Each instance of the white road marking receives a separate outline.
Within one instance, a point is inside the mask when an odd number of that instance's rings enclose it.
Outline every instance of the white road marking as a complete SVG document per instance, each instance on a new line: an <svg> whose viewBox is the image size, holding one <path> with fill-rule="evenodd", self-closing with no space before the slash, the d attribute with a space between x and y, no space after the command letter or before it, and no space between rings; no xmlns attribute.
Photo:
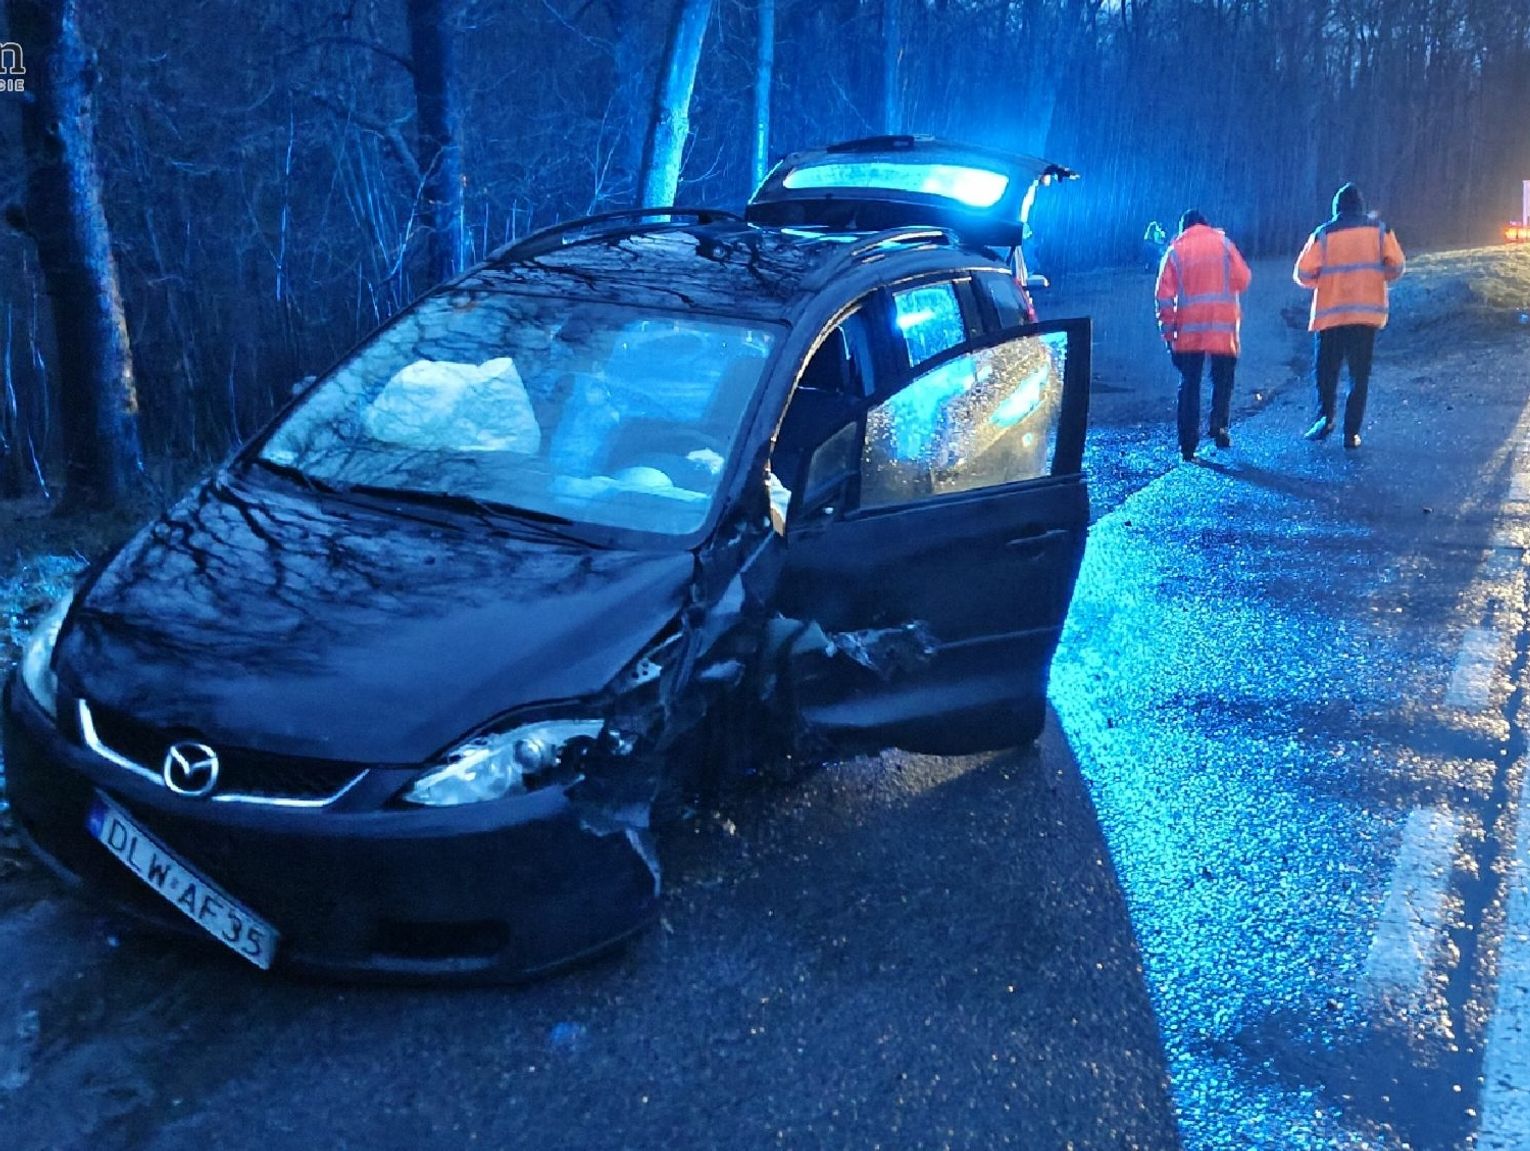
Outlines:
<svg viewBox="0 0 1530 1151"><path fill-rule="evenodd" d="M1462 642L1448 688L1445 701L1448 706L1474 711L1483 709L1490 701L1495 683L1495 673L1503 643L1503 635L1495 629L1474 628L1468 630Z"/></svg>
<svg viewBox="0 0 1530 1151"><path fill-rule="evenodd" d="M1527 793L1529 774L1521 788L1515 831L1515 846L1507 881L1508 893L1504 930L1498 957L1498 985L1493 1009L1487 1028L1482 1066L1483 1081L1477 1151L1521 1151L1530 1146L1530 797Z"/></svg>
<svg viewBox="0 0 1530 1151"><path fill-rule="evenodd" d="M1446 898L1461 826L1459 816L1442 808L1424 807L1409 813L1387 895L1366 961L1364 986L1372 998L1402 995L1412 1002L1423 1002L1431 967L1445 932Z"/></svg>
<svg viewBox="0 0 1530 1151"><path fill-rule="evenodd" d="M1496 581L1511 578L1523 563L1524 557L1524 549L1514 546L1494 545L1478 571L1478 580Z"/></svg>
<svg viewBox="0 0 1530 1151"><path fill-rule="evenodd" d="M1514 853L1508 867L1505 920L1498 952L1497 986L1484 1040L1479 1130L1475 1144L1477 1151L1521 1151L1530 1146L1530 774L1526 774L1520 789L1514 835ZM1523 501L1530 497L1530 474L1517 470L1530 443L1527 437L1526 446L1514 459L1516 470L1511 479L1509 501ZM1509 543L1510 530L1501 524L1493 543L1500 548Z"/></svg>

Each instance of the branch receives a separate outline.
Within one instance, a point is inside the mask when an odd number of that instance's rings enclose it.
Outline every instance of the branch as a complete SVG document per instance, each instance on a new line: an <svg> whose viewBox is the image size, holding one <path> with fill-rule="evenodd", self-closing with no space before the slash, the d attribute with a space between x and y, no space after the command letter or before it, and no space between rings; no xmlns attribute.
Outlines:
<svg viewBox="0 0 1530 1151"><path fill-rule="evenodd" d="M334 44L364 48L399 65L412 75L414 71L413 61L406 55L396 51L378 42L354 36L337 34L327 34L317 36L303 43L295 43L285 50L285 54L304 51L320 46Z"/></svg>
<svg viewBox="0 0 1530 1151"><path fill-rule="evenodd" d="M357 112L324 93L313 92L313 99L342 118L378 135L384 140L395 157L405 168L414 183L419 184L423 177L417 158L402 134L399 123L383 121Z"/></svg>

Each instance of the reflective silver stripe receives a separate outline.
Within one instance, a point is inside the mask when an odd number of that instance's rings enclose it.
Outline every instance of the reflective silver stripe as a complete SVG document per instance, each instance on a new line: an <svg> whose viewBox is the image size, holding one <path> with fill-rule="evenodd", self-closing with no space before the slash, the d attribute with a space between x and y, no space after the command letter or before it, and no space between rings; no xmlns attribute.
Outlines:
<svg viewBox="0 0 1530 1151"><path fill-rule="evenodd" d="M1343 264L1326 265L1319 270L1319 275L1343 273L1359 271L1384 271L1385 267L1384 263L1379 262L1359 262Z"/></svg>
<svg viewBox="0 0 1530 1151"><path fill-rule="evenodd" d="M1181 325L1178 330L1182 333L1191 332L1227 332L1232 333L1237 331L1239 325L1235 323L1215 322L1191 324Z"/></svg>
<svg viewBox="0 0 1530 1151"><path fill-rule="evenodd" d="M1216 293L1206 293L1190 296L1181 296L1179 302L1181 306L1204 303L1236 303L1236 294L1230 291Z"/></svg>
<svg viewBox="0 0 1530 1151"><path fill-rule="evenodd" d="M1345 305L1338 305L1320 309L1314 312L1314 318L1343 313L1355 313L1387 315L1389 310L1387 305L1349 304Z"/></svg>

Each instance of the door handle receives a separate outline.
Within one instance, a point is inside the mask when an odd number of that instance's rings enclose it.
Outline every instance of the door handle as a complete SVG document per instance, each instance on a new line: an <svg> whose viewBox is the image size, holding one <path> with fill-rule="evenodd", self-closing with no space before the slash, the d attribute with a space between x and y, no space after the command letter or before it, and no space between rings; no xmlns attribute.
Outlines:
<svg viewBox="0 0 1530 1151"><path fill-rule="evenodd" d="M1065 541L1073 534L1068 529L1053 529L1011 539L1004 545L1009 549L1020 551L1042 550Z"/></svg>

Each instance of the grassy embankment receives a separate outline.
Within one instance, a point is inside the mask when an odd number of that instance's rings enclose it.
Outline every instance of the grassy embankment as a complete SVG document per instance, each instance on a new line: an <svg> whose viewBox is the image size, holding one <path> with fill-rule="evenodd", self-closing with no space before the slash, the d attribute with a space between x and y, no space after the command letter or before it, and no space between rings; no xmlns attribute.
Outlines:
<svg viewBox="0 0 1530 1151"><path fill-rule="evenodd" d="M1392 354L1412 354L1432 350L1449 350L1463 344L1513 339L1530 331L1530 244L1426 253L1409 259L1405 276L1392 288L1392 317L1384 347Z"/></svg>

